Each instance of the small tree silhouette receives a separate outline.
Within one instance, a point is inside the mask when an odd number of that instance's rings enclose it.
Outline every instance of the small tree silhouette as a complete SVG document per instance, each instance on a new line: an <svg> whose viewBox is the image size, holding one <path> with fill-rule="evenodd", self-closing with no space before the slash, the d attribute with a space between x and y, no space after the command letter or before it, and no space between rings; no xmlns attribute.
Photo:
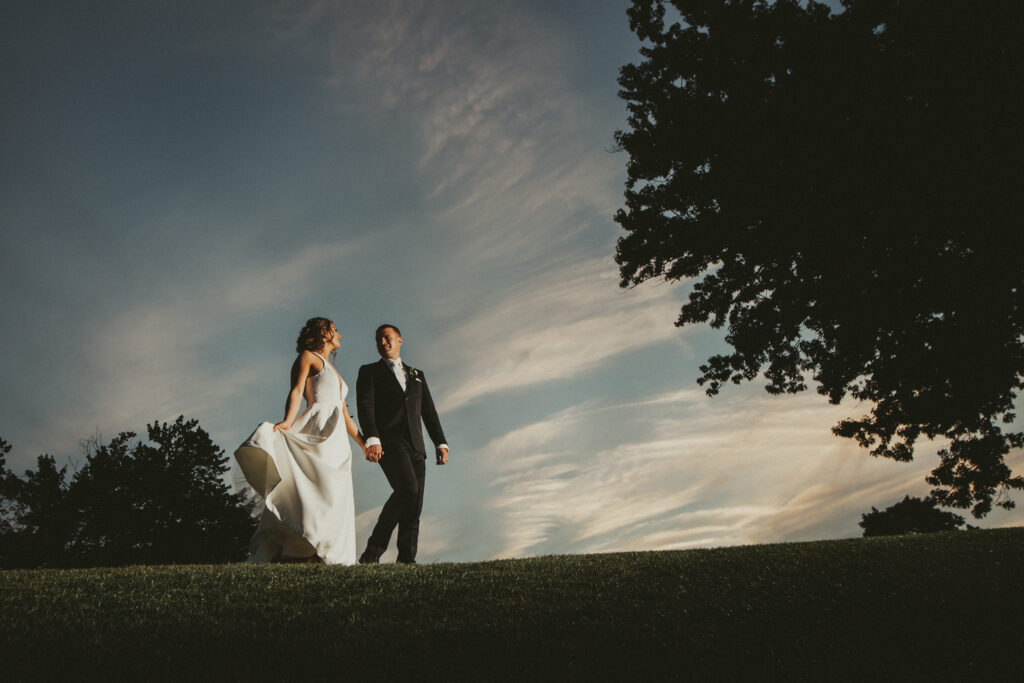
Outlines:
<svg viewBox="0 0 1024 683"><path fill-rule="evenodd" d="M932 499L923 500L906 496L903 500L881 511L873 507L871 512L862 515L862 520L859 524L864 530L863 537L919 533L927 533L956 530L965 524L964 518L953 513L939 510Z"/></svg>

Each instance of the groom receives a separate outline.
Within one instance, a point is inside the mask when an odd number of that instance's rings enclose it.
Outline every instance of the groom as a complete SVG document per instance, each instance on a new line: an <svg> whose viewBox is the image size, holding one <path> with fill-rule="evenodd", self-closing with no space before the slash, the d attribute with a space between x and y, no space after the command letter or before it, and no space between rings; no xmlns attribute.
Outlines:
<svg viewBox="0 0 1024 683"><path fill-rule="evenodd" d="M357 379L357 413L367 448L367 459L379 463L393 491L384 505L364 552L359 559L359 563L377 563L384 552L397 525L398 563L415 563L420 517L423 501L426 453L422 436L421 418L436 449L437 465L447 464L448 448L423 372L403 364L400 358L401 334L395 325L385 324L377 328L375 338L381 361L360 367Z"/></svg>

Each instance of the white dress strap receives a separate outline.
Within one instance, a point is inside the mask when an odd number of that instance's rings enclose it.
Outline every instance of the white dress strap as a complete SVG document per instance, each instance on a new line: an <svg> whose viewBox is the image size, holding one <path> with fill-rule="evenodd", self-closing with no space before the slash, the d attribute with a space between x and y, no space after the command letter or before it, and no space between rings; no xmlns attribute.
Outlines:
<svg viewBox="0 0 1024 683"><path fill-rule="evenodd" d="M322 360L323 364L324 364L323 367L320 372L327 368L329 364L325 358L319 354L313 351L310 351L315 355Z"/></svg>

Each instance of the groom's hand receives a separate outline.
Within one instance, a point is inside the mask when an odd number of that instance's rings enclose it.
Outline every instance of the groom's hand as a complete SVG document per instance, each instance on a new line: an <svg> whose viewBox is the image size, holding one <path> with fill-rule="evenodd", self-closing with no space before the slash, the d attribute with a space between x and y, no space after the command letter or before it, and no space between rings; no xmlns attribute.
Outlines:
<svg viewBox="0 0 1024 683"><path fill-rule="evenodd" d="M443 465L447 463L448 457L448 448L439 448L436 453L437 457L437 465Z"/></svg>
<svg viewBox="0 0 1024 683"><path fill-rule="evenodd" d="M375 462L379 462L382 455L382 446L378 444L367 447L366 457L368 461Z"/></svg>

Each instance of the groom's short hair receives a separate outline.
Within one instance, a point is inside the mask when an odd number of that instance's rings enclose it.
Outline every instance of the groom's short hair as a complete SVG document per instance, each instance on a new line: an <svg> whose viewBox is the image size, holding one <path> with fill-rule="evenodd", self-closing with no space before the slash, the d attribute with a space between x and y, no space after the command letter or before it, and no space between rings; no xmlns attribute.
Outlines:
<svg viewBox="0 0 1024 683"><path fill-rule="evenodd" d="M381 324L376 330L374 339L379 339L381 335L385 329L390 328L394 330L399 337L403 336L401 332L395 325L391 324Z"/></svg>

